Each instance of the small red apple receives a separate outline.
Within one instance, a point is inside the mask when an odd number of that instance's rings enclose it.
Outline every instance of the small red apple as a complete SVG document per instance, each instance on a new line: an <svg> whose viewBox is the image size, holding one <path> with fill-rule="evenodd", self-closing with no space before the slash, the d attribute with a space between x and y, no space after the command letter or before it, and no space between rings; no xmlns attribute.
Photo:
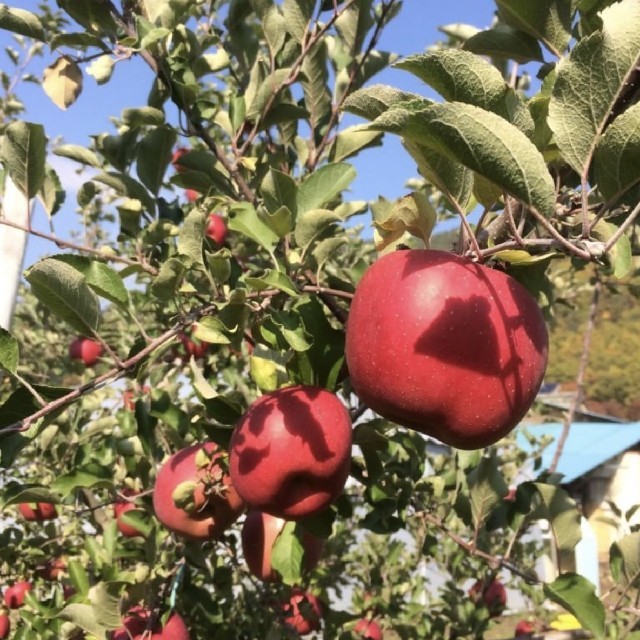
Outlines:
<svg viewBox="0 0 640 640"><path fill-rule="evenodd" d="M67 566L65 561L61 558L53 558L48 560L40 567L36 570L36 575L45 580L54 581L58 579L66 569Z"/></svg>
<svg viewBox="0 0 640 640"><path fill-rule="evenodd" d="M18 506L19 511L25 520L30 521L42 521L54 519L58 516L55 504L40 502L38 503L20 503Z"/></svg>
<svg viewBox="0 0 640 640"><path fill-rule="evenodd" d="M137 509L138 508L135 503L121 498L117 498L114 504L114 513L116 520L118 530L126 537L134 537L143 535L139 530L121 520L121 516L128 511ZM122 492L125 496L133 497L138 493L128 489L127 489Z"/></svg>
<svg viewBox="0 0 640 640"><path fill-rule="evenodd" d="M185 147L178 147L172 154L171 162L174 169L177 173L182 173L188 169L180 164L180 158L189 152L189 149Z"/></svg>
<svg viewBox="0 0 640 640"><path fill-rule="evenodd" d="M182 333L178 335L178 338L182 344L187 360L192 356L197 360L203 358L208 352L210 345L211 344L196 338L192 335L195 329L195 323L191 330L191 334Z"/></svg>
<svg viewBox="0 0 640 640"><path fill-rule="evenodd" d="M112 634L112 640L190 640L189 632L183 619L179 614L174 612L169 618L163 628L159 620L150 623L150 612L139 607L134 607L123 620L123 628L115 630Z"/></svg>
<svg viewBox="0 0 640 640"><path fill-rule="evenodd" d="M382 640L383 636L381 627L373 620L368 620L363 618L356 624L353 630L353 635L357 638L361 638L365 640Z"/></svg>
<svg viewBox="0 0 640 640"><path fill-rule="evenodd" d="M11 586L5 589L4 596L5 605L12 610L23 606L26 593L32 589L32 584L28 581L18 581Z"/></svg>
<svg viewBox="0 0 640 640"><path fill-rule="evenodd" d="M243 553L246 562L251 573L265 582L271 582L278 581L280 577L272 567L271 558L272 549L276 539L286 524L286 520L258 511L251 511L246 518L241 531L241 537ZM312 570L318 563L324 547L324 540L306 532L303 536L304 558L304 567L307 572Z"/></svg>
<svg viewBox="0 0 640 640"><path fill-rule="evenodd" d="M526 620L519 620L515 628L515 638L530 638L535 632L535 627L530 621Z"/></svg>
<svg viewBox="0 0 640 640"><path fill-rule="evenodd" d="M478 449L496 442L512 430L525 415L535 399L546 369L548 353L548 334L543 316L536 302L523 286L503 272L491 269L450 253L428 250L398 250L380 257L365 273L358 285L350 309L346 333L346 357L351 382L356 393L365 404L387 419L461 449Z"/></svg>
<svg viewBox="0 0 640 640"><path fill-rule="evenodd" d="M205 540L217 537L227 529L240 515L244 509L244 504L235 489L224 467L224 455L212 441L202 444L191 445L174 454L164 463L157 476L153 496L153 504L156 516L166 528L187 538L195 540ZM190 504L185 508L178 507L174 502L176 487L186 488ZM196 458L201 450L207 453L205 466L198 467ZM193 483L191 488L185 483Z"/></svg>
<svg viewBox="0 0 640 640"><path fill-rule="evenodd" d="M211 213L208 220L207 226L204 234L211 239L216 245L220 246L224 244L228 233L228 229L224 218L220 215L215 213Z"/></svg>
<svg viewBox="0 0 640 640"><path fill-rule="evenodd" d="M321 619L323 614L323 609L320 601L316 596L309 592L305 592L297 588L293 588L289 601L283 605L282 609L285 615L284 623L301 635L305 635L320 628Z"/></svg>
<svg viewBox="0 0 640 640"><path fill-rule="evenodd" d="M5 613L0 613L0 640L3 640L9 636L10 631L11 627L10 620L9 616Z"/></svg>
<svg viewBox="0 0 640 640"><path fill-rule="evenodd" d="M200 193L197 191L193 189L186 189L185 192L185 196L188 202L190 203L194 203L200 197Z"/></svg>
<svg viewBox="0 0 640 640"><path fill-rule="evenodd" d="M506 605L507 597L506 591L503 585L498 579L494 578L488 584L481 580L477 580L470 589L468 593L473 602L478 603L482 601L489 611L491 617L496 617L502 613Z"/></svg>
<svg viewBox="0 0 640 640"><path fill-rule="evenodd" d="M95 365L103 353L103 346L98 342L85 337L77 337L71 344L69 348L69 355L71 359L80 360L87 366L91 366Z"/></svg>
<svg viewBox="0 0 640 640"><path fill-rule="evenodd" d="M318 513L334 502L342 492L349 473L352 435L351 423L348 411L338 397L325 389L313 386L297 385L267 393L252 404L235 427L230 443L229 470L234 485L240 496L253 508L281 518L295 520Z"/></svg>

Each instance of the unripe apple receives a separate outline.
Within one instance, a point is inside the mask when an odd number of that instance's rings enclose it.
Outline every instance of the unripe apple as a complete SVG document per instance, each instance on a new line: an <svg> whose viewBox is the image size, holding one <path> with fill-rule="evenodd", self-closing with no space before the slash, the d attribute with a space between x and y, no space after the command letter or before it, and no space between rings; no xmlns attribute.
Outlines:
<svg viewBox="0 0 640 640"><path fill-rule="evenodd" d="M128 511L137 509L138 508L135 503L124 499L118 498L114 504L114 514L116 518L117 526L118 530L126 537L134 537L143 535L138 529L122 521L121 516ZM138 493L131 490L126 490L122 492L125 496L133 497Z"/></svg>
<svg viewBox="0 0 640 640"><path fill-rule="evenodd" d="M258 511L250 511L247 516L241 531L241 537L243 553L246 562L251 573L265 582L279 581L280 575L273 569L271 558L273 546L278 536L286 524L286 520ZM324 540L305 531L303 535L304 561L304 568L307 572L312 570L319 562L324 546Z"/></svg>
<svg viewBox="0 0 640 640"><path fill-rule="evenodd" d="M224 218L220 215L215 213L211 213L208 220L205 232L205 235L211 239L216 245L220 246L224 244L228 233L228 229Z"/></svg>
<svg viewBox="0 0 640 640"><path fill-rule="evenodd" d="M115 630L112 634L112 640L190 640L189 633L183 618L179 614L174 612L169 618L163 628L158 618L150 625L150 612L139 607L135 607L123 620L123 628Z"/></svg>
<svg viewBox="0 0 640 640"><path fill-rule="evenodd" d="M496 617L502 613L506 605L507 597L506 591L503 585L498 579L494 578L488 584L481 580L477 580L470 589L468 593L473 602L478 603L482 601L489 611L490 617Z"/></svg>
<svg viewBox="0 0 640 640"><path fill-rule="evenodd" d="M548 336L543 316L535 301L523 286L505 273L479 265L459 256L440 251L420 250L402 250L383 255L367 270L358 285L350 310L346 334L346 358L353 388L364 403L385 418L435 438L448 445L463 449L477 449L494 443L511 431L525 415L535 399L545 372L548 353Z"/></svg>
<svg viewBox="0 0 640 640"><path fill-rule="evenodd" d="M363 639L364 640L382 640L383 636L382 630L375 620L368 620L363 618L354 626L353 633L354 637Z"/></svg>
<svg viewBox="0 0 640 640"><path fill-rule="evenodd" d="M223 454L213 442L192 445L174 454L164 463L157 476L153 496L153 504L156 516L166 528L187 538L195 540L206 540L219 536L238 518L244 509L244 504L233 485L230 476L225 472ZM185 501L185 509L176 505L176 499ZM201 458L205 458L205 464L198 466Z"/></svg>
<svg viewBox="0 0 640 640"><path fill-rule="evenodd" d="M305 592L297 588L293 588L290 599L282 608L285 615L284 620L284 624L293 629L300 635L305 635L320 628L321 619L323 614L323 609L320 601L316 596L309 592Z"/></svg>
<svg viewBox="0 0 640 640"><path fill-rule="evenodd" d="M298 385L267 393L253 403L235 427L230 444L229 469L233 483L240 496L253 508L281 518L296 520L318 513L334 502L342 492L350 469L352 431L349 414L342 402L333 393L318 387Z"/></svg>
<svg viewBox="0 0 640 640"><path fill-rule="evenodd" d="M182 173L188 169L180 164L180 160L182 156L189 152L189 149L185 147L177 147L172 155L171 162L174 169L177 173Z"/></svg>
<svg viewBox="0 0 640 640"><path fill-rule="evenodd" d="M23 518L28 521L42 521L54 519L58 516L55 504L40 502L38 503L19 503L18 508Z"/></svg>
<svg viewBox="0 0 640 640"><path fill-rule="evenodd" d="M4 598L5 605L10 609L15 609L23 606L26 593L32 589L32 584L28 581L18 581L11 586L5 589Z"/></svg>
<svg viewBox="0 0 640 640"><path fill-rule="evenodd" d="M77 337L71 344L69 348L69 355L71 359L80 360L87 366L93 366L103 354L103 346L98 342L85 337Z"/></svg>
<svg viewBox="0 0 640 640"><path fill-rule="evenodd" d="M10 620L9 616L5 613L0 613L0 640L3 640L9 636L10 631L11 627Z"/></svg>

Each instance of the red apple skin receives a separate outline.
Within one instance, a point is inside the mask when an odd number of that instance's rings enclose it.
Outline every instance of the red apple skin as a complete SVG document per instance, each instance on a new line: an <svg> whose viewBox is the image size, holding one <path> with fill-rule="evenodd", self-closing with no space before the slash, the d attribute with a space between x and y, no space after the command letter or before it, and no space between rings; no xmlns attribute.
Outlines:
<svg viewBox="0 0 640 640"><path fill-rule="evenodd" d="M251 573L265 582L277 582L280 578L279 574L272 568L271 559L272 549L277 537L286 524L285 520L260 511L251 511L247 515L241 531L241 539L244 558ZM306 532L303 536L304 558L304 567L307 572L311 571L319 562L324 546L324 540Z"/></svg>
<svg viewBox="0 0 640 640"><path fill-rule="evenodd" d="M197 360L205 357L208 352L210 345L210 343L200 340L194 339L185 333L180 333L178 338L182 344L187 360L192 356ZM191 329L192 334L195 330L195 325L193 325Z"/></svg>
<svg viewBox="0 0 640 640"><path fill-rule="evenodd" d="M135 503L124 500L117 500L114 504L114 513L116 520L118 530L126 537L132 537L141 536L142 534L139 530L132 526L121 521L121 516L128 511L137 509L138 508ZM137 495L135 492L127 490L122 492L126 495L131 496Z"/></svg>
<svg viewBox="0 0 640 640"><path fill-rule="evenodd" d="M4 598L5 605L10 609L16 609L22 607L24 603L26 593L32 589L32 584L28 581L18 581L11 586L5 589Z"/></svg>
<svg viewBox="0 0 640 640"><path fill-rule="evenodd" d="M19 503L18 508L23 518L28 521L38 521L36 522L55 519L57 516L57 510L55 505L50 503Z"/></svg>
<svg viewBox="0 0 640 640"><path fill-rule="evenodd" d="M372 620L368 620L363 618L356 624L353 630L353 633L356 638L361 638L365 640L382 640L383 636L382 630L376 622Z"/></svg>
<svg viewBox="0 0 640 640"><path fill-rule="evenodd" d="M187 200L189 203L193 203L197 201L197 200L200 196L199 192L193 189L186 189L185 192L185 196Z"/></svg>
<svg viewBox="0 0 640 640"><path fill-rule="evenodd" d="M298 385L267 393L252 404L237 424L230 441L229 471L234 485L240 496L253 508L284 519L295 520L321 512L336 500L343 490L350 468L352 433L350 417L342 402L333 393L318 387Z"/></svg>
<svg viewBox="0 0 640 640"><path fill-rule="evenodd" d="M453 254L428 250L402 250L383 255L367 270L358 285L350 309L346 335L346 357L352 385L361 400L380 415L396 423L433 437L448 445L463 449L482 448L498 441L517 425L532 405L543 379L548 359L548 335L543 316L535 301L523 286L505 273L490 269Z"/></svg>
<svg viewBox="0 0 640 640"><path fill-rule="evenodd" d="M177 613L172 614L163 628L158 620L151 630L153 633L145 635L147 629L150 612L137 608L123 619L123 628L115 630L112 635L112 640L143 640L186 640L190 640L190 636L183 618Z"/></svg>
<svg viewBox="0 0 640 640"><path fill-rule="evenodd" d="M67 566L65 561L61 558L53 558L46 561L35 573L41 578L48 581L55 581L63 574Z"/></svg>
<svg viewBox="0 0 640 640"><path fill-rule="evenodd" d="M245 505L234 487L230 475L224 474L222 480L224 489L219 496L209 497L208 503L204 505L203 485L198 484L202 498L202 506L196 512L191 514L175 505L172 495L175 488L180 484L187 481L202 483L207 470L197 468L195 460L198 451L203 447L210 453L214 453L213 462L222 456L215 442L208 443L192 445L175 453L164 463L157 476L153 496L153 504L156 516L166 528L186 538L194 540L206 540L220 536L243 512ZM219 471L220 467L214 463L211 472Z"/></svg>
<svg viewBox="0 0 640 640"><path fill-rule="evenodd" d="M506 606L507 596L505 588L499 580L494 579L487 584L481 580L476 581L470 589L468 593L471 598L474 602L479 602L480 598L489 611L491 618L496 617L500 615Z"/></svg>
<svg viewBox="0 0 640 640"><path fill-rule="evenodd" d="M184 155L189 152L189 149L184 147L179 147L173 152L172 156L171 163L174 169L178 173L184 173L188 169L180 164L180 158Z"/></svg>
<svg viewBox="0 0 640 640"><path fill-rule="evenodd" d="M10 632L11 626L9 617L5 612L0 615L0 640L3 640L8 637Z"/></svg>
<svg viewBox="0 0 640 640"><path fill-rule="evenodd" d="M69 348L69 355L71 359L77 360L81 360L85 366L92 366L96 364L103 353L103 348L100 343L85 337L77 337L71 344Z"/></svg>
<svg viewBox="0 0 640 640"><path fill-rule="evenodd" d="M320 601L316 596L309 592L305 592L300 589L293 589L289 602L283 605L283 611L285 615L284 624L296 631L299 635L303 636L313 631L317 631L320 627L320 623L323 613L322 605ZM310 616L306 617L300 609L300 605L305 601L311 608Z"/></svg>
<svg viewBox="0 0 640 640"><path fill-rule="evenodd" d="M519 620L515 628L515 637L520 638L524 637L525 638L531 637L535 631L535 627L530 621L524 620Z"/></svg>
<svg viewBox="0 0 640 640"><path fill-rule="evenodd" d="M212 213L209 218L205 232L205 235L211 239L216 245L220 246L224 244L228 233L228 229L224 218L218 214Z"/></svg>

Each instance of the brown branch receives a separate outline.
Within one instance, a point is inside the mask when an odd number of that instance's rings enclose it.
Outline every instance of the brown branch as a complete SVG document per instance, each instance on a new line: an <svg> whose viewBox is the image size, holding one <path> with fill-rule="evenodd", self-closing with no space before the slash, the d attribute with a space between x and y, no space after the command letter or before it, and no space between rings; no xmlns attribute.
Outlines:
<svg viewBox="0 0 640 640"><path fill-rule="evenodd" d="M588 315L587 324L583 336L583 345L576 380L576 390L568 411L563 423L563 428L556 447L552 461L548 469L549 473L554 473L556 470L577 411L581 404L584 396L584 390L585 376L588 363L590 349L592 336L595 328L597 312L602 285L600 278L598 277L594 285L591 302Z"/></svg>

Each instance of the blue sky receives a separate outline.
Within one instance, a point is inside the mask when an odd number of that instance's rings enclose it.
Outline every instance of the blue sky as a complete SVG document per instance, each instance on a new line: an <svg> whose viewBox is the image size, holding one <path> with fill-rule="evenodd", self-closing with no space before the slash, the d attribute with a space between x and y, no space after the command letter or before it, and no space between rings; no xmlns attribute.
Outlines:
<svg viewBox="0 0 640 640"><path fill-rule="evenodd" d="M150 71L142 61L134 59L118 62L111 82L99 87L92 77L85 73L83 94L66 112L52 104L39 86L28 83L20 84L18 93L28 109L22 119L43 124L50 140L61 139L65 142L85 145L89 144L91 134L113 131L108 116L119 115L124 108L145 105L152 76ZM493 0L453 0L449 2L431 2L427 0L404 0L403 7L399 15L385 31L378 48L405 56L421 52L429 45L443 37L437 26L461 22L484 28L491 23L495 6ZM352 185L351 198L359 200L375 200L380 194L390 199L405 194L405 182L416 174L415 165L394 136L386 136L383 148L370 149L354 162L359 175ZM73 163L61 163L60 158L54 158L56 168L68 191L66 205L54 218L56 233L65 238L78 218L74 215L75 190L85 179L75 175ZM407 72L389 68L377 76L374 81L435 97L429 89ZM55 252L55 245L32 237L28 244L25 266L30 265L44 254ZM54 58L48 51L43 59L37 59L27 71L40 75L43 67L52 62ZM7 4L37 11L38 0L13 0ZM33 224L36 228L47 231L49 226L42 211L36 210ZM3 49L11 41L7 33L0 31L0 44Z"/></svg>

